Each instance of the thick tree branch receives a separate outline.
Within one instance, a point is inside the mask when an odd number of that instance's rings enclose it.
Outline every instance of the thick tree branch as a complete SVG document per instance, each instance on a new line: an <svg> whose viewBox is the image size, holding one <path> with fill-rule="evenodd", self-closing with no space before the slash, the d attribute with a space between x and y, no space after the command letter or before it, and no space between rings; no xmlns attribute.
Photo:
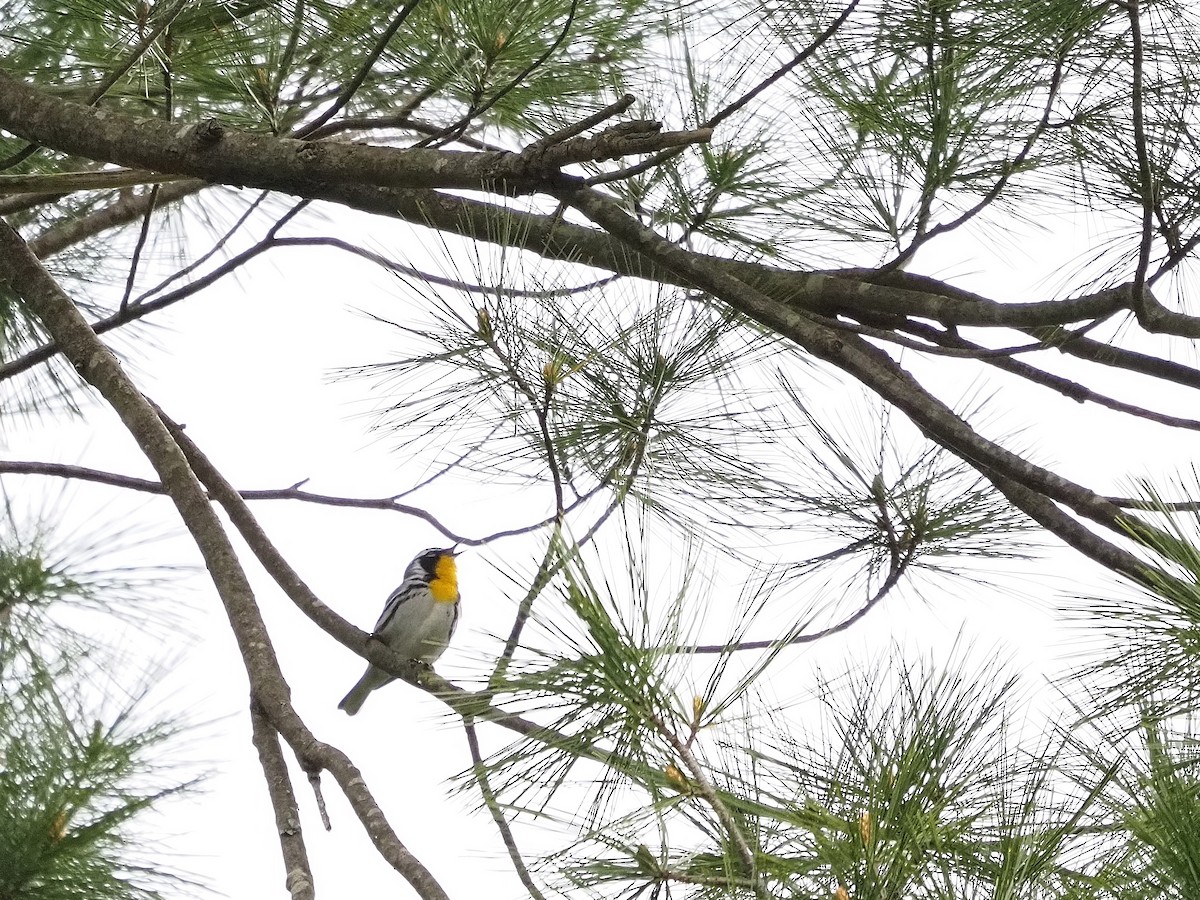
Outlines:
<svg viewBox="0 0 1200 900"><path fill-rule="evenodd" d="M1030 328L1061 325L1101 319L1130 308L1130 291L1125 285L1066 300L1001 303L924 276L877 277L875 270L850 269L821 272L789 269L681 250L699 264L719 270L782 303L825 315L888 314L928 319L955 326ZM323 189L320 197L366 212L393 217L484 242L516 245L550 259L578 263L619 274L691 288L693 283L658 261L633 252L627 244L600 230L564 221L561 217L508 209L484 201L429 191L385 190L347 184Z"/></svg>
<svg viewBox="0 0 1200 900"><path fill-rule="evenodd" d="M626 123L594 137L566 141L533 154L497 152L403 149L348 143L307 141L232 130L212 119L182 127L155 119L136 118L63 101L0 72L0 127L29 140L85 158L235 185L252 186L305 196L324 185L346 183L384 187L415 188L500 189L506 192L532 191L558 179L560 167L588 160L598 161L709 140L711 130L661 134L656 123Z"/></svg>

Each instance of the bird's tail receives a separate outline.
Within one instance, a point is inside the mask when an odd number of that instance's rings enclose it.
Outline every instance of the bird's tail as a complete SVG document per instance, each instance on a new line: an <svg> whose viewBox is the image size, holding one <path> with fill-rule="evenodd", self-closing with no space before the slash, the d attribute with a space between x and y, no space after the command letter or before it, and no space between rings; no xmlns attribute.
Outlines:
<svg viewBox="0 0 1200 900"><path fill-rule="evenodd" d="M337 706L349 715L355 715L361 708L370 693L377 688L393 679L384 672L371 666Z"/></svg>

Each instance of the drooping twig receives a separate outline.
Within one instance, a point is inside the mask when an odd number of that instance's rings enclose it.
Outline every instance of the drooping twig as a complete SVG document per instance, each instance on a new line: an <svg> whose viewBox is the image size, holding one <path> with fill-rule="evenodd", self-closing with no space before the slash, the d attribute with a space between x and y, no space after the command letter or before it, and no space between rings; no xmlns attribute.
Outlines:
<svg viewBox="0 0 1200 900"><path fill-rule="evenodd" d="M323 794L320 777L320 768L314 767L307 772L307 779L312 789L322 823L326 831L331 831L332 827Z"/></svg>
<svg viewBox="0 0 1200 900"><path fill-rule="evenodd" d="M480 749L473 717L463 717L463 724L472 760L474 777L487 807L500 833L516 874L533 900L545 900L545 897L534 881L517 846L513 833L490 783Z"/></svg>
<svg viewBox="0 0 1200 900"><path fill-rule="evenodd" d="M278 736L255 699L251 698L250 709L253 741L259 757L274 811L277 830L283 857L285 872L285 883L293 900L315 900L315 884L303 836L298 807L288 768L280 747Z"/></svg>

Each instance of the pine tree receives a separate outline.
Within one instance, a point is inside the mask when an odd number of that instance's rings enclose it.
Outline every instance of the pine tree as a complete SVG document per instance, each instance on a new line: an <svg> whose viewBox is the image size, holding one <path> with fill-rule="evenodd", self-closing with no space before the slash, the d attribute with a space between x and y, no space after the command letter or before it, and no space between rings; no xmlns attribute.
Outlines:
<svg viewBox="0 0 1200 900"><path fill-rule="evenodd" d="M448 894L403 842L403 815L373 794L349 754L318 737L298 712L250 580L240 545L329 638L442 700L464 727L472 755L471 779L530 895L906 898L1116 898L1200 896L1200 831L1193 826L1200 565L1196 476L1167 472L1117 496L1111 481L1144 475L1122 460L1104 485L1086 484L1076 460L1046 465L1033 435L1003 435L1007 417L1058 397L1111 413L1111 432L1153 442L1200 428L1185 400L1200 378L1188 355L1200 323L1189 311L1190 271L1200 237L1194 114L1200 28L1188 3L953 0L774 4L457 0L343 4L312 0L0 1L0 251L3 411L43 423L113 411L157 477L39 461L3 461L0 474L70 478L169 497L193 541L226 615L250 684L249 711L292 897L316 896L285 744L312 785L333 780L383 858L426 900ZM401 348L386 359L364 352L337 374L373 402L372 433L397 450L415 492L458 478L492 499L498 485L523 485L541 512L492 534L459 532L437 508L382 489L377 499L330 496L305 487L239 491L141 379L134 349L163 311L212 290L289 247L378 265L402 280L406 307L374 323ZM481 546L521 537L522 556L492 573L516 605L511 627L470 689L397 657L319 599L259 523L250 503L271 498L416 515L451 543ZM0 896L138 896L115 829L165 795L126 784L169 727L86 726L87 706L68 702L69 654L37 662L6 637L2 840ZM979 591L990 575L1042 554L1050 542L1101 568L1112 589L1083 603L1093 631L1113 639L1111 654L1079 667L1053 718L1032 729L1020 719L1020 686L1001 665L885 654L815 680L808 729L774 690L791 652L847 631L902 591ZM1082 222L1076 256L1007 266L1010 284L980 284L966 273L982 255L1036 256L1048 221ZM54 574L19 542L0 559L6 629L45 595L22 580ZM409 246L384 250L341 236L356 214L411 224ZM515 835L530 821L555 821L561 849L527 861ZM990 374L1003 389L980 401L961 385ZM515 741L484 753L482 728Z"/></svg>

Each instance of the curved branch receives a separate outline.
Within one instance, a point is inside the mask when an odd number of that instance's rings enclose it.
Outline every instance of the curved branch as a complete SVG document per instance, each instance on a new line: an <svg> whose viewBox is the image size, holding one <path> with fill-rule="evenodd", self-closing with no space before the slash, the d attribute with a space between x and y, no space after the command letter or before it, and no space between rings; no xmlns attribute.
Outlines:
<svg viewBox="0 0 1200 900"><path fill-rule="evenodd" d="M719 645L673 646L667 649L673 653L706 654L721 654L750 650L763 650L812 643L850 628L874 609L899 582L916 555L917 541L910 539L904 548L893 533L889 539L889 550L892 561L887 576L878 589L851 615L835 624L811 633L797 633L783 639L744 641Z"/></svg>
<svg viewBox="0 0 1200 900"><path fill-rule="evenodd" d="M480 537L470 537L458 534L444 525L432 514L422 508L398 502L397 496L379 498L352 498L322 494L301 490L301 482L286 488L237 491L240 497L247 501L290 500L334 507L391 511L421 519L429 524L449 541L466 546L482 546L501 539L531 533L554 523L557 519L556 514L528 525L496 532ZM169 493L161 482L74 465L28 461L0 460L0 474L37 475L75 479L131 490L164 496ZM596 491L589 491L565 508L570 512L595 496Z"/></svg>
<svg viewBox="0 0 1200 900"><path fill-rule="evenodd" d="M93 109L53 97L0 71L0 128L67 153L121 165L306 196L324 186L350 182L378 187L418 188L501 189L507 193L529 192L562 178L558 170L573 163L642 154L682 144L707 142L712 131L662 132L641 129L564 142L534 155L509 152L455 151L409 148L404 149L352 143L308 141L232 130L211 119L182 127L153 119L142 119Z"/></svg>
<svg viewBox="0 0 1200 900"><path fill-rule="evenodd" d="M999 369L1009 372L1030 382L1047 387L1079 403L1090 402L1125 414L1168 426L1191 430L1200 430L1200 420L1180 417L1158 412L1120 401L1094 391L1082 384L1058 375L1044 371L1022 361L988 353L985 348L965 340L950 332L940 331L922 323L907 322L901 327L907 331L920 335L939 344L961 349L965 352L980 351L976 357ZM1051 349L1055 346L1042 344L1041 350Z"/></svg>

